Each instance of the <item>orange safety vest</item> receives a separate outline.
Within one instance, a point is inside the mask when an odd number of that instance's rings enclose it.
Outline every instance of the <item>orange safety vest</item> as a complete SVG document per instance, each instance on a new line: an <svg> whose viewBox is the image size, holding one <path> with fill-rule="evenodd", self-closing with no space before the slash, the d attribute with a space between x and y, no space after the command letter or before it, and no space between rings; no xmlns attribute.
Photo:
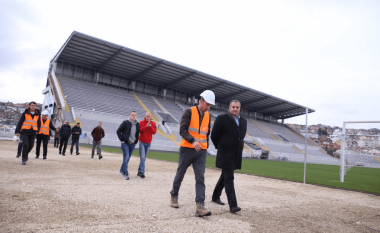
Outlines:
<svg viewBox="0 0 380 233"><path fill-rule="evenodd" d="M199 123L199 114L198 110L196 106L194 106L190 108L192 113L191 118L190 124L188 130L189 133L194 137L195 141L199 142L202 148L207 150L208 147L207 142L207 133L209 132L209 128L210 116L208 112L205 112L203 118L201 125ZM181 142L180 146L183 147L194 148L194 146L190 143L184 139L182 139Z"/></svg>
<svg viewBox="0 0 380 233"><path fill-rule="evenodd" d="M39 115L35 116L34 119L31 117L31 114L25 114L25 120L22 125L21 130L22 131L23 129L27 130L32 128L32 126L34 131L38 131L37 123L39 119Z"/></svg>
<svg viewBox="0 0 380 233"><path fill-rule="evenodd" d="M40 134L49 135L50 131L49 127L50 123L50 120L48 119L44 122L46 123L43 123L43 119L41 117L41 122L40 131L37 133Z"/></svg>

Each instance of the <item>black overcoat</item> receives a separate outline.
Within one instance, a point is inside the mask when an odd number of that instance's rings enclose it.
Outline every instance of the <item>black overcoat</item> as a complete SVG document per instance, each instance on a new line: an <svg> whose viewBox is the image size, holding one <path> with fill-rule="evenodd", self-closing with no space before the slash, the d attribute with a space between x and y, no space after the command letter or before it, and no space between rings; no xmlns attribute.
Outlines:
<svg viewBox="0 0 380 233"><path fill-rule="evenodd" d="M216 163L216 167L223 169L241 169L242 159L242 151L244 147L244 139L246 134L247 126L247 120L240 116L239 126L229 113L226 114L220 115L216 118L211 134L211 139L217 151Z"/></svg>

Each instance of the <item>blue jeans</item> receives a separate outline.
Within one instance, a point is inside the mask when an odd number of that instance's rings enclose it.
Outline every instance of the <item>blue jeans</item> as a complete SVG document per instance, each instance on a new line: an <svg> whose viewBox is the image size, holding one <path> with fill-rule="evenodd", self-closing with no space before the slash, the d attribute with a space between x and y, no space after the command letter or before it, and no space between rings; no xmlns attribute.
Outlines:
<svg viewBox="0 0 380 233"><path fill-rule="evenodd" d="M78 155L79 151L79 145L78 147L79 142L79 138L77 139L72 139L71 147L70 152L71 154L73 151L73 147L75 143L76 146L76 152Z"/></svg>
<svg viewBox="0 0 380 233"><path fill-rule="evenodd" d="M123 162L121 167L120 170L123 174L128 174L128 164L133 151L135 147L135 144L121 143L121 149L123 152Z"/></svg>
<svg viewBox="0 0 380 233"><path fill-rule="evenodd" d="M151 144L149 143L145 143L139 142L139 146L140 164L138 170L138 172L145 173L145 163Z"/></svg>

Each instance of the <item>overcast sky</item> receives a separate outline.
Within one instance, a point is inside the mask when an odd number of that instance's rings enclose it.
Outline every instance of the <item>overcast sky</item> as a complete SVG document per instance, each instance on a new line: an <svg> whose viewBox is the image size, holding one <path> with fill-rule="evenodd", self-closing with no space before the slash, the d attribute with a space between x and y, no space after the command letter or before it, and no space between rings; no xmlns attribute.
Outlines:
<svg viewBox="0 0 380 233"><path fill-rule="evenodd" d="M310 1L304 0L294 1L256 0L242 1L164 1L160 0L144 1L83 1L52 1L28 1L0 0L0 101L24 102L33 100L43 103L42 90L46 87L47 74L50 61L74 30L176 63L195 69L316 110L308 119L309 124L326 124L334 126L342 126L342 121L380 120L380 1L376 0L341 1L327 0ZM305 123L305 116L287 119L286 123Z"/></svg>

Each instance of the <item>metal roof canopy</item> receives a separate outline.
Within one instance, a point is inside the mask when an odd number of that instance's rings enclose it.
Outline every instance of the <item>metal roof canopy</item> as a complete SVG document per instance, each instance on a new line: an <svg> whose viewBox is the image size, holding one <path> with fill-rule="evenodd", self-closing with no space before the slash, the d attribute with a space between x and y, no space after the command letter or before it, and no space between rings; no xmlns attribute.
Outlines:
<svg viewBox="0 0 380 233"><path fill-rule="evenodd" d="M80 66L89 67L94 69L98 72L115 76L131 81L141 81L156 84L164 87L189 93L198 96L203 91L207 89L211 90L215 93L217 102L229 103L232 99L237 99L242 102L242 107L250 111L261 113L268 116L273 116L279 119L285 119L305 114L306 107L285 100L211 75L159 58L146 54L112 43L78 32L74 31L53 59L53 61L62 62L66 62ZM308 114L316 111L308 108ZM202 83L203 88L193 83Z"/></svg>

